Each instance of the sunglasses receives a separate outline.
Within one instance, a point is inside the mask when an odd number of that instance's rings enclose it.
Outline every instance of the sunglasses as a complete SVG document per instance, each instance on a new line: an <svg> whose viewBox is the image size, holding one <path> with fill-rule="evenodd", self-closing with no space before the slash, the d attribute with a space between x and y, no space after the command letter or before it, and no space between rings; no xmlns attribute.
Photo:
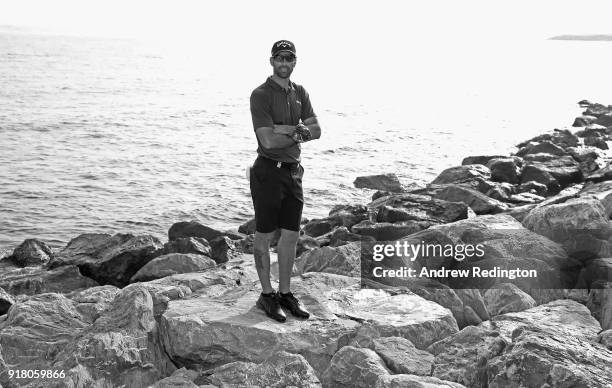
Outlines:
<svg viewBox="0 0 612 388"><path fill-rule="evenodd" d="M294 55L277 55L273 57L274 61L279 62L279 63L284 61L287 62L292 62L296 60L296 56Z"/></svg>

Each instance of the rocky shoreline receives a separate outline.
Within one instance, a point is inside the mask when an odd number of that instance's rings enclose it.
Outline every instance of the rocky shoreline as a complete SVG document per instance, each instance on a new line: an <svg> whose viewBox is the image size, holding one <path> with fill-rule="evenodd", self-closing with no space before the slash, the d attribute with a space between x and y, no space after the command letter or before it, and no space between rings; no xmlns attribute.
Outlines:
<svg viewBox="0 0 612 388"><path fill-rule="evenodd" d="M567 129L557 129L520 143L513 155L466 156L461 165L444 170L425 188L406 190L393 174L357 178L354 186L376 190L369 204L340 204L331 209L328 217L303 221L291 287L312 312L309 321L289 317L286 323L273 322L254 306L260 290L252 256L254 223L251 219L235 230L219 231L193 221L177 222L169 228L167 243L149 235L114 234L82 234L56 252L41 241L30 238L0 259L0 384L4 387L289 387L612 387L612 160L607 141L612 139L612 107L583 101L584 113ZM560 275L563 283L522 280L455 287L432 280L396 278L362 285L362 244L395 240L413 242L485 243L488 249L478 263L484 267L521 265L536 268L542 273ZM41 378L40 371L56 371L55 376ZM438 266L451 264L440 260Z"/></svg>

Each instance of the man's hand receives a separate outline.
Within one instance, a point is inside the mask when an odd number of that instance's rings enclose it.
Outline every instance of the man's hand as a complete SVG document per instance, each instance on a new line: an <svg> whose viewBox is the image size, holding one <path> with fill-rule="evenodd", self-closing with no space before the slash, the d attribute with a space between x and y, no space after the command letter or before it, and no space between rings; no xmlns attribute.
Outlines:
<svg viewBox="0 0 612 388"><path fill-rule="evenodd" d="M296 129L296 127L295 126L287 125L274 125L273 132L273 133L286 135L291 136L295 133Z"/></svg>

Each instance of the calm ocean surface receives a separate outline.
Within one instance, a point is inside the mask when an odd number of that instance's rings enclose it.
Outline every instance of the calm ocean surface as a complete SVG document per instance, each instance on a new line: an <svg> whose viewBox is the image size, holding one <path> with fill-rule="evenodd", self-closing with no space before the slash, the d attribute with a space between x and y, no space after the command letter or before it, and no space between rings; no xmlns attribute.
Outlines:
<svg viewBox="0 0 612 388"><path fill-rule="evenodd" d="M162 49L159 45L132 40L55 36L0 29L0 250L13 247L26 238L41 238L57 248L83 232L117 232L150 233L165 241L167 228L176 221L196 219L211 227L234 228L252 216L252 205L244 169L255 157L256 144L249 113L249 94L270 74L266 51L259 57L218 58L204 50ZM334 58L301 57L292 79L306 86L323 129L323 138L303 146L305 201L304 217L323 217L335 203L368 203L372 191L355 189L351 183L359 175L395 172L406 185L424 185L444 168L457 164L468 155L512 152L515 143L550 129L569 126L580 111L576 102L584 98L612 105L612 90L610 76L612 43L541 41L485 46L470 44L416 52L412 61L393 62L393 55L374 60L349 52Z"/></svg>

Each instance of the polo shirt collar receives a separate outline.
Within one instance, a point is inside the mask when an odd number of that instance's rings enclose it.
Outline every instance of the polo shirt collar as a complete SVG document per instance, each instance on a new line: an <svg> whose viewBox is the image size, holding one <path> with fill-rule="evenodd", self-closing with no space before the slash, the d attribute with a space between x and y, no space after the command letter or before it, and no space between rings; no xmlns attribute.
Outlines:
<svg viewBox="0 0 612 388"><path fill-rule="evenodd" d="M274 89L277 90L282 91L284 90L277 82L272 79L272 76L269 76L266 82L266 83ZM294 88L293 82L289 81L289 90L293 90Z"/></svg>

